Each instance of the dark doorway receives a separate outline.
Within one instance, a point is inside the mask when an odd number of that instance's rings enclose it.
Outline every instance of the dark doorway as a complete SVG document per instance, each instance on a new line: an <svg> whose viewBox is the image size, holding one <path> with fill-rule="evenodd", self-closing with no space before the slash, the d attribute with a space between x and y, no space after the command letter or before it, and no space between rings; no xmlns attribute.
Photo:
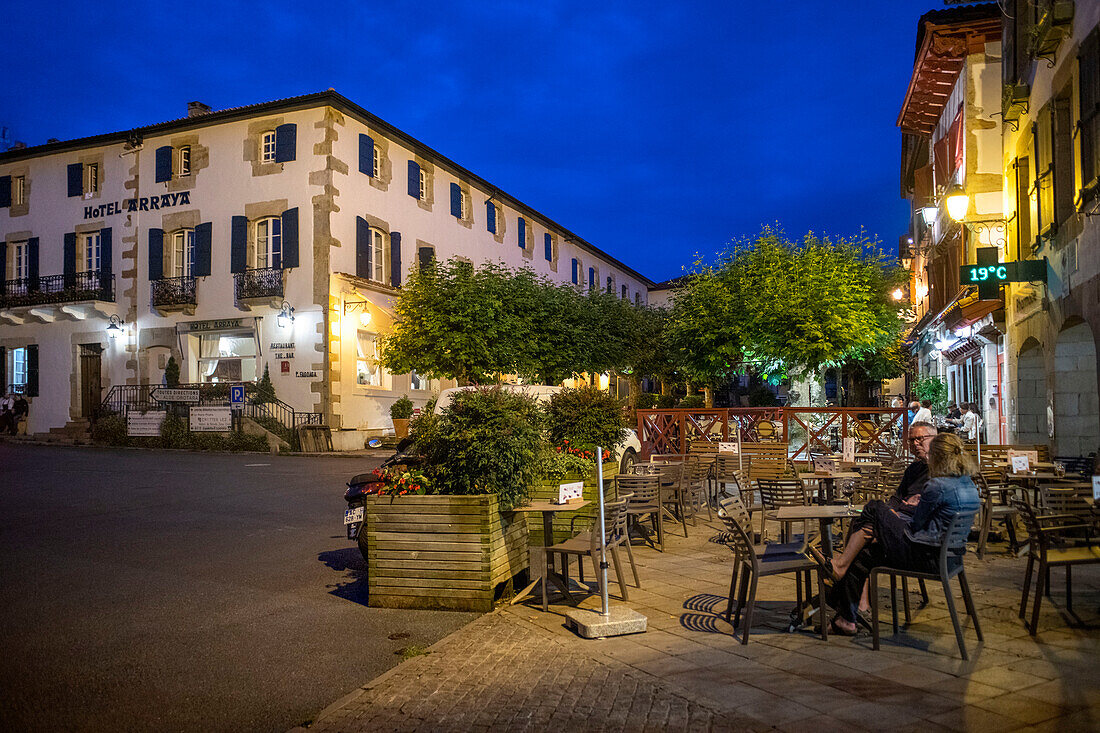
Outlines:
<svg viewBox="0 0 1100 733"><path fill-rule="evenodd" d="M102 399L101 364L102 347L98 344L80 344L80 378L81 400L81 416L85 418L92 418Z"/></svg>

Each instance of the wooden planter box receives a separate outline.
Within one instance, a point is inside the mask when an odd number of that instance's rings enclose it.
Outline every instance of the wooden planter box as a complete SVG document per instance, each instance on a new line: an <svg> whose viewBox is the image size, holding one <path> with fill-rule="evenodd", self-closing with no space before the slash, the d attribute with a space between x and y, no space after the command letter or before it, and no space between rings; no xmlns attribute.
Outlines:
<svg viewBox="0 0 1100 733"><path fill-rule="evenodd" d="M598 511L596 488L597 475L594 467L588 475L571 474L559 479L542 479L532 488L531 501L557 499L560 484L580 481L584 481L583 498L592 501L588 506L576 511L557 512L554 516L554 543L564 541L578 532L587 530L594 526ZM542 513L530 512L526 514L531 547L544 546ZM612 462L604 463L604 477L607 488L604 501L610 501L615 499L612 480L618 469L617 463ZM574 522L574 517L580 517Z"/></svg>
<svg viewBox="0 0 1100 733"><path fill-rule="evenodd" d="M511 582L515 575L529 566L527 525L523 517L512 512L501 513L496 495L467 496L368 496L365 509L368 573L369 605L373 607L490 611L499 595L497 586Z"/></svg>

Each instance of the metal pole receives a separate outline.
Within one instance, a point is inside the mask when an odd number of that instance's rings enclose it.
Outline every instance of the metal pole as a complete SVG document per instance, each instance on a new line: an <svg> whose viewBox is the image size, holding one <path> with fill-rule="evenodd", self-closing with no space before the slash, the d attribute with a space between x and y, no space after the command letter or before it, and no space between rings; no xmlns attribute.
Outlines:
<svg viewBox="0 0 1100 733"><path fill-rule="evenodd" d="M979 472L981 468L981 422L980 415L975 409L975 433L978 467L979 465Z"/></svg>
<svg viewBox="0 0 1100 733"><path fill-rule="evenodd" d="M608 567L606 555L606 535L602 462L602 447L596 446L597 470L597 479L598 517L600 537L601 553L600 561L602 614L605 618L609 616L608 577L607 573Z"/></svg>

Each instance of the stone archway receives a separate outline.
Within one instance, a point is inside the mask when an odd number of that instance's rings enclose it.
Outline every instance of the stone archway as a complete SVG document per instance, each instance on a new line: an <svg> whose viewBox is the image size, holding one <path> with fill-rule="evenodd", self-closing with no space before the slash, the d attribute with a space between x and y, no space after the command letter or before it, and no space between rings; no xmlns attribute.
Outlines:
<svg viewBox="0 0 1100 733"><path fill-rule="evenodd" d="M1100 400L1097 393L1097 354L1093 334L1088 324L1077 318L1066 322L1058 336L1054 353L1054 423L1056 455L1071 456L1084 456L1096 450L1100 444Z"/></svg>
<svg viewBox="0 0 1100 733"><path fill-rule="evenodd" d="M1048 444L1049 440L1047 413L1047 390L1044 365L1044 355L1042 346L1035 338L1028 338L1021 347L1017 362L1017 407L1016 442L1023 444Z"/></svg>

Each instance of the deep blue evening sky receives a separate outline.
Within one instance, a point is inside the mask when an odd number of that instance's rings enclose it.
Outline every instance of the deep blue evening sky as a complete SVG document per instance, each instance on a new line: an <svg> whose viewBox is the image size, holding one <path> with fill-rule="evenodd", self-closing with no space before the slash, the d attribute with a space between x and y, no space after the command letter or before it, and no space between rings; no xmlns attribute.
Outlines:
<svg viewBox="0 0 1100 733"><path fill-rule="evenodd" d="M187 101L201 100L217 110L333 88L657 281L675 276L700 253L710 256L731 239L756 233L762 224L780 221L788 233L857 234L862 227L892 249L907 226L907 208L898 195L900 135L895 125L913 61L917 20L923 12L944 7L939 0L899 0L838 3L819 0L597 3L545 0L537 3L444 1L213 3L7 2L8 33L21 37L0 87L0 124L28 145L121 130L185 116Z"/></svg>

